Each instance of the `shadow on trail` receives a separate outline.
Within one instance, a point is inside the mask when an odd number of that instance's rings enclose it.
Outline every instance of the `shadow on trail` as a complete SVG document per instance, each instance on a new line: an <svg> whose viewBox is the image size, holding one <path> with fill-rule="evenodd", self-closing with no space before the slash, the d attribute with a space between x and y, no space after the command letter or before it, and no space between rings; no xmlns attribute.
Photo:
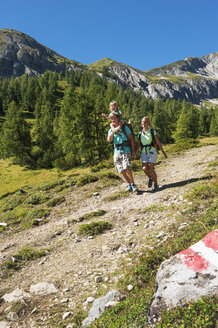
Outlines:
<svg viewBox="0 0 218 328"><path fill-rule="evenodd" d="M196 182L202 180L210 180L212 177L212 175L208 175L200 178L193 178L185 180L172 183L163 185L164 186L159 187L158 191L156 191L155 193L169 188L181 187L188 184ZM153 193L155 192L153 190L139 190L137 194L139 195L145 193Z"/></svg>

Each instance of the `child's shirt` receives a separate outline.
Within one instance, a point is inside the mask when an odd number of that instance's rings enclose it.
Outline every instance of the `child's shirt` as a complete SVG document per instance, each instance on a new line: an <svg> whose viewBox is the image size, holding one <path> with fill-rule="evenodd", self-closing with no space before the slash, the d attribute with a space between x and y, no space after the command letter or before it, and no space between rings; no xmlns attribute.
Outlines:
<svg viewBox="0 0 218 328"><path fill-rule="evenodd" d="M119 109L116 109L116 113L119 114L120 118L120 120L124 121L123 115L122 117L120 110L119 112ZM110 114L109 113L109 118L111 118L111 117L114 113L112 110Z"/></svg>

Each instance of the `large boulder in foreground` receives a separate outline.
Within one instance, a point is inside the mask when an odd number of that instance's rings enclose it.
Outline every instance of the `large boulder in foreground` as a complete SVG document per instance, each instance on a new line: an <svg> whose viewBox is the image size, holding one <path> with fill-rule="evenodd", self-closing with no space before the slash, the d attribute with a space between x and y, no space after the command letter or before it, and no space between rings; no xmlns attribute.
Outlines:
<svg viewBox="0 0 218 328"><path fill-rule="evenodd" d="M155 323L160 318L162 310L168 310L173 307L180 305L192 300L197 301L202 296L214 295L218 293L218 229L206 235L201 241L200 241L193 245L189 248L179 253L167 260L163 262L158 272L156 282L157 283L156 288L149 311L149 323Z"/></svg>

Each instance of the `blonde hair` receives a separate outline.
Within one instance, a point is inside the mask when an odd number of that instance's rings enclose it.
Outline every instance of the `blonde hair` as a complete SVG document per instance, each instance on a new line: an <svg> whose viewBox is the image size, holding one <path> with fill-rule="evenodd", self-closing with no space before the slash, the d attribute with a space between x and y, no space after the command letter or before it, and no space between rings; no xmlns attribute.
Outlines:
<svg viewBox="0 0 218 328"><path fill-rule="evenodd" d="M146 116L142 118L142 120L146 120L149 124L150 127L151 123L151 122L149 117Z"/></svg>
<svg viewBox="0 0 218 328"><path fill-rule="evenodd" d="M118 109L118 105L117 101L111 101L109 105L110 108L110 105L116 105L117 110Z"/></svg>
<svg viewBox="0 0 218 328"><path fill-rule="evenodd" d="M144 120L146 120L149 124L149 126L153 129L152 125L151 127L151 122L149 117L145 116L141 119Z"/></svg>

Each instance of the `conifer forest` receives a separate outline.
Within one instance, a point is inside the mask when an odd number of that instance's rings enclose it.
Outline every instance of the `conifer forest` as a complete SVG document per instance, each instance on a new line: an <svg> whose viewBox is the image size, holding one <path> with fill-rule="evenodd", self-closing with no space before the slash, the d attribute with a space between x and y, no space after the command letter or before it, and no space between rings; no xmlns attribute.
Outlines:
<svg viewBox="0 0 218 328"><path fill-rule="evenodd" d="M107 134L111 124L100 114L104 113L109 114L109 103L113 100L117 101L120 109L124 112L124 118L132 124L136 139L138 133L141 129L141 118L148 115L151 119L152 126L156 128L163 144L181 142L185 140L198 138L202 136L218 136L218 106L196 106L186 101L163 99L154 100L144 97L140 92L136 93L130 89L125 89L91 72L73 71L62 73L57 73L46 71L41 77L31 77L25 74L21 77L8 79L0 79L0 158L12 158L14 163L31 168L50 168L55 167L62 170L66 170L82 164L92 165L110 157L113 152L113 146L107 142Z"/></svg>

